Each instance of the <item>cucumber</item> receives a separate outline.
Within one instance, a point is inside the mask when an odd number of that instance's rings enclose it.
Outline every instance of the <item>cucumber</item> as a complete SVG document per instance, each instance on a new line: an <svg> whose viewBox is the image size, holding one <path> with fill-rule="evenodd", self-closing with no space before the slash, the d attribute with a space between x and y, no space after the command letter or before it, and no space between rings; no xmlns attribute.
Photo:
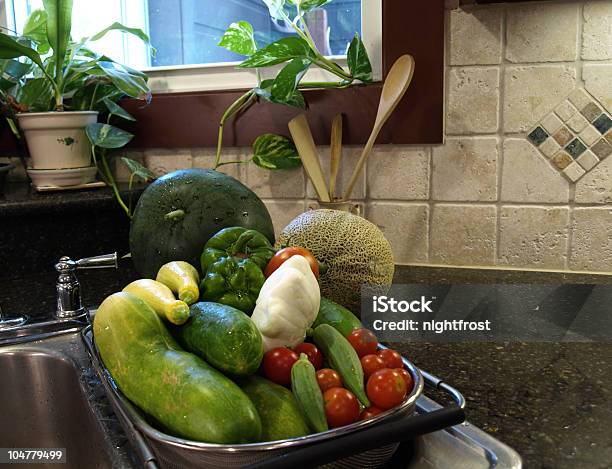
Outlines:
<svg viewBox="0 0 612 469"><path fill-rule="evenodd" d="M262 430L261 441L273 441L309 435L309 429L294 397L290 391L284 387L259 376L254 375L239 380L240 387L250 399L256 408L262 423Z"/></svg>
<svg viewBox="0 0 612 469"><path fill-rule="evenodd" d="M359 319L350 311L344 307L326 298L321 297L320 308L316 319L312 326L314 328L321 324L328 324L338 330L342 335L346 337L355 329L363 327Z"/></svg>
<svg viewBox="0 0 612 469"><path fill-rule="evenodd" d="M306 354L302 353L299 360L293 364L291 371L291 385L294 396L310 429L316 432L323 432L329 429L326 418L323 396L317 381L315 368L308 359Z"/></svg>
<svg viewBox="0 0 612 469"><path fill-rule="evenodd" d="M315 343L321 350L328 361L331 367L339 373L346 388L352 392L365 407L369 407L370 403L364 389L364 375L360 360L356 352L345 337L337 330L333 327L327 324L321 324L314 329L313 334L313 339Z"/></svg>
<svg viewBox="0 0 612 469"><path fill-rule="evenodd" d="M185 323L189 316L189 306L184 302L176 299L170 289L165 285L157 281L149 279L141 279L132 282L123 289L124 292L128 292L138 297L144 301L163 319L165 319L171 323L179 325Z"/></svg>
<svg viewBox="0 0 612 469"><path fill-rule="evenodd" d="M255 325L247 315L239 310L230 306L211 302L198 302L190 307L190 318L187 323L177 328L173 328L172 332L185 349L197 355L222 372L238 376L244 376L254 373L259 368L263 355L263 342L261 334Z"/></svg>
<svg viewBox="0 0 612 469"><path fill-rule="evenodd" d="M157 274L156 280L165 285L182 301L189 305L195 303L199 298L199 289L198 285L200 280L198 272L195 267L184 261L172 261L162 266Z"/></svg>
<svg viewBox="0 0 612 469"><path fill-rule="evenodd" d="M133 294L122 292L113 294L104 300L97 311L93 326L95 341L102 359L121 391L137 406L155 419L175 436L203 442L225 444L238 444L258 441L261 434L261 422L254 405L235 383L195 355L184 351L175 341L152 308Z"/></svg>

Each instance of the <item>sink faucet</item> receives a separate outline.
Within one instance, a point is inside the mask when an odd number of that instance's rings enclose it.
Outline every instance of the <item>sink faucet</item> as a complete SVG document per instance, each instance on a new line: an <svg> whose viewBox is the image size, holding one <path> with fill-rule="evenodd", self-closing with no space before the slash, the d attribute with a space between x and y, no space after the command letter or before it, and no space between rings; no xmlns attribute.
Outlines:
<svg viewBox="0 0 612 469"><path fill-rule="evenodd" d="M117 252L116 253L86 258L75 261L65 256L61 258L55 266L55 270L59 273L56 285L57 299L55 312L44 317L29 318L25 316L8 318L0 312L0 345L17 343L40 339L78 330L90 323L88 311L82 304L80 284L75 271L83 269L118 268Z"/></svg>

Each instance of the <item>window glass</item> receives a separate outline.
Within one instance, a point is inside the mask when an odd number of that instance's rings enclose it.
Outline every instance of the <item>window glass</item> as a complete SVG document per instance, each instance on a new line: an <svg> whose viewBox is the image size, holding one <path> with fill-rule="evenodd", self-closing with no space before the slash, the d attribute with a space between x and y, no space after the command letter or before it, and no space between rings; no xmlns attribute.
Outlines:
<svg viewBox="0 0 612 469"><path fill-rule="evenodd" d="M151 57L148 50L138 39L115 32L109 34L103 39L90 45L93 49L136 68L189 65L239 61L244 58L217 46L222 34L230 23L240 20L248 21L254 26L258 43L264 44L292 34L288 26L271 19L263 0L105 0L74 0L73 13L73 37L78 38L95 33L115 21L119 21L128 26L141 28L149 34L152 44L157 50L156 57ZM361 0L334 0L323 8L309 13L307 19L310 31L322 53L326 55L345 55L349 43L356 32L361 34ZM42 7L42 0L5 0L12 3L12 18L8 19L20 33L28 15L35 9Z"/></svg>

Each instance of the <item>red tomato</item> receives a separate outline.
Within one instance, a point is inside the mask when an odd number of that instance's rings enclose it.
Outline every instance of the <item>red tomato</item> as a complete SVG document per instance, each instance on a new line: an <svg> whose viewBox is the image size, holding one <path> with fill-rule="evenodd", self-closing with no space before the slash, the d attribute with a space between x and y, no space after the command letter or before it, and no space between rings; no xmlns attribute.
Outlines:
<svg viewBox="0 0 612 469"><path fill-rule="evenodd" d="M356 351L359 357L362 357L369 354L376 354L378 343L376 336L369 330L364 328L360 328L352 331L347 337L347 339Z"/></svg>
<svg viewBox="0 0 612 469"><path fill-rule="evenodd" d="M267 265L264 272L265 277L268 277L283 264L286 260L295 255L300 255L304 257L308 260L312 271L316 278L319 278L319 265L317 260L309 250L301 247L288 247L280 250L274 255Z"/></svg>
<svg viewBox="0 0 612 469"><path fill-rule="evenodd" d="M347 425L359 420L360 411L359 403L355 395L346 389L339 387L334 387L324 392L323 396L325 407L325 411L328 424L331 428Z"/></svg>
<svg viewBox="0 0 612 469"><path fill-rule="evenodd" d="M364 375L366 379L376 371L385 368L385 365L383 361L378 355L373 354L369 354L361 357L361 364L363 369Z"/></svg>
<svg viewBox="0 0 612 469"><path fill-rule="evenodd" d="M335 370L328 368L317 370L316 375L317 381L322 393L330 389L336 387L342 387L342 383L341 379L339 375Z"/></svg>
<svg viewBox="0 0 612 469"><path fill-rule="evenodd" d="M305 343L300 344L293 349L298 356L302 353L306 354L309 360L314 366L315 370L319 370L323 364L323 355L315 345L311 343L303 342Z"/></svg>
<svg viewBox="0 0 612 469"><path fill-rule="evenodd" d="M399 368L395 370L398 371L402 376L406 384L407 388L407 393L409 393L412 391L414 384L413 378L409 371L404 368Z"/></svg>
<svg viewBox="0 0 612 469"><path fill-rule="evenodd" d="M385 368L375 372L368 380L366 388L368 397L373 403L373 404L381 409L386 410L391 408L401 403L407 394L407 387L403 377L397 370Z"/></svg>
<svg viewBox="0 0 612 469"><path fill-rule="evenodd" d="M266 377L277 384L288 385L291 383L291 369L293 365L299 358L295 352L285 347L277 347L267 352L263 358L263 368Z"/></svg>
<svg viewBox="0 0 612 469"><path fill-rule="evenodd" d="M393 368L391 369L399 368L403 368L404 366L401 355L397 351L390 349L385 349L378 351L377 355L382 359L384 363L386 368Z"/></svg>
<svg viewBox="0 0 612 469"><path fill-rule="evenodd" d="M363 410L360 416L360 420L368 420L383 412L381 409L374 406L371 406Z"/></svg>

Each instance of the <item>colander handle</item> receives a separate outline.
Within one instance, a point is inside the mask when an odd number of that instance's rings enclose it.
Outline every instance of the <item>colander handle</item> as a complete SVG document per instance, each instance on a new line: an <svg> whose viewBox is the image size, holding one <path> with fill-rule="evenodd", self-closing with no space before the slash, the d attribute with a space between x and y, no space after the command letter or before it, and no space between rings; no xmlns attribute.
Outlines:
<svg viewBox="0 0 612 469"><path fill-rule="evenodd" d="M274 458L267 459L259 463L248 466L248 469L285 469L289 467L309 468L321 465L386 445L410 440L417 436L437 431L461 423L465 420L465 400L459 391L432 375L421 370L428 386L445 392L451 396L456 404L435 411L416 415L412 417L402 418L387 422L353 433L310 446L303 447Z"/></svg>

